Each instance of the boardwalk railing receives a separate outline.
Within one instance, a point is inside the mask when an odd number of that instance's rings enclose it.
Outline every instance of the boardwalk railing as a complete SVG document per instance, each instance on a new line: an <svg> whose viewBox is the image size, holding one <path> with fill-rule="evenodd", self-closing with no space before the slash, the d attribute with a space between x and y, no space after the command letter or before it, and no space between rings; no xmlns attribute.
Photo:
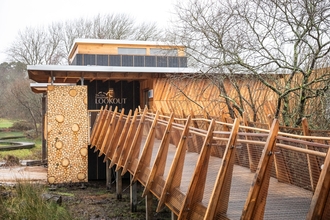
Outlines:
<svg viewBox="0 0 330 220"><path fill-rule="evenodd" d="M276 119L265 128L252 126L244 119L241 123L237 118L233 122L195 117L192 113L186 117L179 118L172 115L164 115L159 112L151 113L146 109L142 111L130 111L126 116L123 109L119 112L117 108L113 110L106 107L100 110L95 121L90 137L90 146L111 161L110 166L114 166L123 176L127 171L133 175L133 181L139 181L144 187L143 197L151 192L158 200L157 212L166 206L180 219L330 219L330 201L329 197L330 181L330 157L328 153L330 137L312 136L305 120L303 128L289 133L280 127Z"/></svg>

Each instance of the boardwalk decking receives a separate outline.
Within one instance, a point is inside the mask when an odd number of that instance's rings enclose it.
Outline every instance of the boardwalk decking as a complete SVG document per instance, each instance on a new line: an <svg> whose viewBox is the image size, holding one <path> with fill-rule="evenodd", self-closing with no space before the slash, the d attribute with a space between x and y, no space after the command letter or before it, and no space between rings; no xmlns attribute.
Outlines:
<svg viewBox="0 0 330 220"><path fill-rule="evenodd" d="M134 115L125 116L106 108L101 110L92 131L91 138L91 146L111 160L111 165L117 165L117 169L132 173L134 181L138 181L145 187L143 196L150 192L158 199L158 211L165 205L180 219L307 219L313 219L317 216L327 220L329 185L329 173L325 171L330 160L326 153L329 146L323 140L330 140L326 137L322 138L312 136L308 138L279 131L279 124L275 120L269 130L244 126L237 120L232 124L211 119L183 118L176 118L172 115L163 117L158 111L156 114L148 113L146 109L142 112L135 111ZM102 122L106 117L110 123Z"/></svg>

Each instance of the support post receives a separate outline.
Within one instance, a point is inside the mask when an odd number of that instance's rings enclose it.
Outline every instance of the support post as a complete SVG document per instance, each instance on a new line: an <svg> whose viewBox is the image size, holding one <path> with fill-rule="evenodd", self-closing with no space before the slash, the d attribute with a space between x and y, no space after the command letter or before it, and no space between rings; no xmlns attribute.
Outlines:
<svg viewBox="0 0 330 220"><path fill-rule="evenodd" d="M276 144L276 139L279 129L279 122L275 119L272 124L269 135L266 142L260 161L250 188L250 190L243 209L241 220L258 219L262 219L264 214L265 207L267 198L272 165L274 158L274 148Z"/></svg>
<svg viewBox="0 0 330 220"><path fill-rule="evenodd" d="M147 192L146 195L145 200L146 208L145 206L146 212L146 220L152 220L153 218L152 203L153 198L152 198L153 196L151 192Z"/></svg>
<svg viewBox="0 0 330 220"><path fill-rule="evenodd" d="M42 127L42 131L45 131L46 123L47 123L46 118L46 96L44 92L42 99L42 114L43 118ZM44 162L47 158L47 152L46 139L45 134L46 136L46 132L44 132L44 134L42 136L42 162Z"/></svg>
<svg viewBox="0 0 330 220"><path fill-rule="evenodd" d="M122 172L122 168L121 168L117 171L116 172L116 191L117 199L120 200L122 199L122 178L121 174Z"/></svg>
<svg viewBox="0 0 330 220"><path fill-rule="evenodd" d="M106 161L106 184L107 190L110 190L111 188L111 168L109 168L110 162L110 161L108 158Z"/></svg>
<svg viewBox="0 0 330 220"><path fill-rule="evenodd" d="M130 189L130 200L131 208L131 212L137 212L137 181L133 182L132 183L133 179L133 175L131 173L130 175L130 182L131 180Z"/></svg>

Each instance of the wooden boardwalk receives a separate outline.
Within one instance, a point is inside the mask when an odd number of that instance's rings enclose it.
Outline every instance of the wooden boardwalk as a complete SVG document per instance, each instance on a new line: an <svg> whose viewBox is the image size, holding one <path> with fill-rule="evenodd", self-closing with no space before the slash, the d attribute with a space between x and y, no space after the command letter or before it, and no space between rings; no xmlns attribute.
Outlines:
<svg viewBox="0 0 330 220"><path fill-rule="evenodd" d="M148 113L146 108L143 112L137 110L126 115L117 111L105 108L100 110L92 131L90 140L91 146L111 160L110 166L116 165L116 170L121 171L122 175L129 171L133 176L133 181L139 181L144 187L143 197L151 193L158 199L158 211L166 205L179 219L313 219L325 219L329 217L328 209L330 209L328 198L329 192L329 157L326 153L329 147L326 143L330 138L326 137L306 136L295 135L281 132L276 119L268 129L246 126L247 123L235 120L232 124L221 120L197 118L193 115L183 118L175 118L173 114L169 116L160 115L160 112Z"/></svg>

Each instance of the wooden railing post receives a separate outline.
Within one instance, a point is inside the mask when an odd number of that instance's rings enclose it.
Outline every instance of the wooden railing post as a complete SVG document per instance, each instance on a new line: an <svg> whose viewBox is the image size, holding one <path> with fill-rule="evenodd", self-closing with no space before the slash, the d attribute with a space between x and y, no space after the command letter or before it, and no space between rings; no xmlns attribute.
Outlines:
<svg viewBox="0 0 330 220"><path fill-rule="evenodd" d="M185 198L179 214L177 219L191 219L190 215L189 210L192 210L193 206L197 203L202 201L204 193L205 186L209 162L211 155L211 148L212 144L211 144L213 136L213 132L215 127L215 121L211 119L211 122L207 132L207 135L205 139L198 159L191 182L187 191L187 194Z"/></svg>
<svg viewBox="0 0 330 220"><path fill-rule="evenodd" d="M152 151L154 146L155 132L158 120L159 114L158 110L155 115L150 129L144 146L140 156L139 159L136 170L134 172L132 182L136 181L139 175L147 175L145 174L147 173L142 173L143 171L143 166L146 167L146 166L149 167L150 165L151 158L152 154ZM145 182L140 182L144 185L147 183ZM149 173L147 174L148 176L149 174Z"/></svg>
<svg viewBox="0 0 330 220"><path fill-rule="evenodd" d="M109 124L112 112L110 108L109 111L106 112L103 123L102 127L99 134L99 137L96 144L96 148L94 152L96 152L96 150L100 150L100 153L102 149L101 149L104 138L106 138L105 134L108 129Z"/></svg>
<svg viewBox="0 0 330 220"><path fill-rule="evenodd" d="M119 168L123 167L127 159L129 153L130 147L134 137L135 131L138 125L137 120L137 119L139 112L137 108L136 108L128 130L127 135L125 138L125 140L122 148L123 148L120 154L117 165L116 170L116 172Z"/></svg>
<svg viewBox="0 0 330 220"><path fill-rule="evenodd" d="M328 150L319 179L314 193L309 211L307 215L307 220L318 220L325 219L323 220L329 219L325 217L329 217L330 213L330 181L330 154L329 150Z"/></svg>
<svg viewBox="0 0 330 220"><path fill-rule="evenodd" d="M135 159L138 159L139 154L140 150L140 144L142 137L142 130L145 119L148 109L146 108L145 108L141 117L140 120L139 124L136 131L132 142L129 149L128 155L124 164L122 171L122 175L124 175L131 166Z"/></svg>
<svg viewBox="0 0 330 220"><path fill-rule="evenodd" d="M146 182L145 188L142 195L143 197L146 196L152 187L153 182L154 184L154 179L159 176L163 176L164 172L168 153L170 138L170 134L174 119L174 115L173 112L170 116L168 123L162 138L160 146L153 164L150 173Z"/></svg>
<svg viewBox="0 0 330 220"><path fill-rule="evenodd" d="M227 143L225 151L219 171L217 177L211 196L209 202L204 218L206 220L210 219L214 219L217 213L226 214L228 207L230 191L232 176L235 160L236 148L236 144L239 127L239 119L235 119L233 127L232 127L229 139Z"/></svg>
<svg viewBox="0 0 330 220"><path fill-rule="evenodd" d="M122 121L123 119L124 113L124 109L122 109L120 114L117 120L116 119L116 124L113 130L112 138L110 140L107 144L107 149L104 149L103 153L105 154L105 159L107 158L112 159L115 148L116 149L120 135L118 134L122 132L122 129L124 125ZM100 154L99 156L101 156Z"/></svg>
<svg viewBox="0 0 330 220"><path fill-rule="evenodd" d="M258 164L257 151L256 147L248 143L247 146L248 155L250 171L253 172L255 172L257 168ZM249 126L248 123L246 113L244 113L243 116L243 122L245 126ZM244 130L248 133L253 131L246 129ZM250 137L248 136L245 137L247 138L245 139L250 140Z"/></svg>
<svg viewBox="0 0 330 220"><path fill-rule="evenodd" d="M314 192L320 175L320 167L316 156L312 155L306 154L307 158L309 173L311 184L312 189ZM306 136L310 136L310 132L308 127L308 123L306 118L303 118L302 120L302 124L303 134ZM306 149L310 149L315 150L315 148L314 147L310 147L307 145L306 144Z"/></svg>
<svg viewBox="0 0 330 220"><path fill-rule="evenodd" d="M277 153L275 154L274 161L275 170L276 174L276 178L277 178L279 182L290 183L291 183L291 176L290 172L287 168L286 162L281 148L279 148ZM272 124L272 119L271 115L268 115L269 124L269 128L271 128Z"/></svg>
<svg viewBox="0 0 330 220"><path fill-rule="evenodd" d="M99 119L98 118L98 123L94 125L93 132L92 130L91 142L90 144L91 148L95 146L97 142L98 136L99 138L99 132L102 127L104 121L105 113L107 110L107 105L102 111L102 107L98 117Z"/></svg>
<svg viewBox="0 0 330 220"><path fill-rule="evenodd" d="M118 161L120 156L123 149L123 147L125 139L126 138L128 137L128 132L130 125L132 113L132 110L130 110L127 116L124 127L123 128L119 138L118 143L115 149L114 155L111 160L109 167L113 167ZM105 158L106 160L106 157Z"/></svg>
<svg viewBox="0 0 330 220"><path fill-rule="evenodd" d="M276 145L276 137L279 131L279 122L275 119L272 124L270 131L270 133L268 137L257 169L245 204L243 210L241 220L261 219L263 218L266 202L271 172L272 164L274 160L274 148Z"/></svg>
<svg viewBox="0 0 330 220"><path fill-rule="evenodd" d="M102 142L101 144L100 151L100 156L102 151L102 153L107 150L107 145L109 141L112 137L113 132L112 132L115 125L115 119L117 112L118 108L116 106L115 109L112 113L111 121L110 119L109 122L106 128L106 132L105 137Z"/></svg>
<svg viewBox="0 0 330 220"><path fill-rule="evenodd" d="M172 163L162 191L156 211L159 212L165 203L166 202L166 198L169 192L170 192L176 187L178 187L181 182L183 169L184 162L186 151L186 143L189 130L189 125L191 121L191 117L189 115L188 117L178 145L175 153L174 158ZM176 180L176 184L172 184L174 179Z"/></svg>
<svg viewBox="0 0 330 220"><path fill-rule="evenodd" d="M101 118L104 110L103 111L103 106L101 106L101 108L97 115L93 126L91 131L89 143L91 147L93 147L92 144L92 142L94 142L96 131L98 129L100 121Z"/></svg>

